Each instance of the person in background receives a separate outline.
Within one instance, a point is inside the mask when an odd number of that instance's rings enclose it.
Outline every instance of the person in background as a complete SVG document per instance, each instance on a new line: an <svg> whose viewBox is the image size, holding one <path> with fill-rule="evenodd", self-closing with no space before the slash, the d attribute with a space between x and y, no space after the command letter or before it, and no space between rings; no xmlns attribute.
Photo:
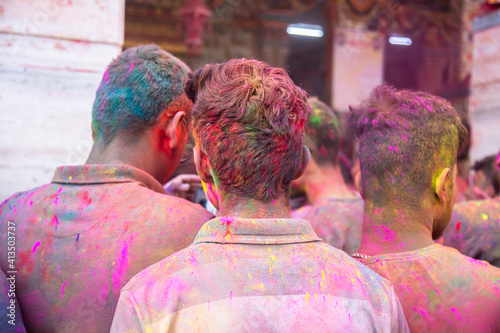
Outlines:
<svg viewBox="0 0 500 333"><path fill-rule="evenodd" d="M28 332L109 332L121 288L138 272L189 245L202 225L211 218L211 214L199 206L182 199L166 195L162 187L181 160L188 135L192 103L184 93L184 83L190 70L183 62L154 45L128 48L108 66L96 94L92 114L93 147L85 165L57 167L51 183L22 193L15 194L0 205L0 226L2 235L7 235L8 227L14 225L16 229L17 273L16 292ZM0 259L3 268L7 267L7 236L0 239Z"/></svg>
<svg viewBox="0 0 500 333"><path fill-rule="evenodd" d="M500 268L500 197L497 196L493 198L463 202L455 205L450 224L439 241L444 245L452 247L464 254L475 259L487 261L490 264ZM482 170L487 169L487 174L490 174L493 183L500 178L500 151L497 156L489 157L475 164L474 169ZM485 162L488 167L479 168Z"/></svg>
<svg viewBox="0 0 500 333"><path fill-rule="evenodd" d="M204 225L191 246L148 268L134 277L122 290L111 332L213 331L298 332L308 331L353 332L408 332L408 327L392 286L385 280L341 251L321 242L307 221L289 218L289 187L292 180L301 176L307 165L310 154L304 143L304 128L310 114L305 92L295 85L285 71L256 60L234 59L226 63L208 65L195 71L186 84L186 93L195 104L193 111L193 130L195 138L194 161L208 198L220 212L220 217L211 220Z"/></svg>
<svg viewBox="0 0 500 333"><path fill-rule="evenodd" d="M333 110L324 103L314 97L308 99L311 109L311 116L305 128L306 136L306 143L311 153L311 159L303 175L292 182L292 189L296 192L305 192L309 203L298 210L292 212L291 216L304 218L309 221L320 238L329 244L348 253L355 253L359 248L361 237L361 229L363 217L363 201L348 188L341 173L338 160L340 137L340 133L337 119Z"/></svg>
<svg viewBox="0 0 500 333"><path fill-rule="evenodd" d="M370 97L357 107L351 108L349 123L359 137L359 154L361 174L357 181L365 202L362 239L359 252L351 255L392 282L401 301L411 332L500 332L500 269L460 254L457 250L434 243L433 239L440 237L449 222L456 196L457 156L467 138L467 132L461 123L459 116L448 101L427 93L393 89L385 84L374 89Z"/></svg>

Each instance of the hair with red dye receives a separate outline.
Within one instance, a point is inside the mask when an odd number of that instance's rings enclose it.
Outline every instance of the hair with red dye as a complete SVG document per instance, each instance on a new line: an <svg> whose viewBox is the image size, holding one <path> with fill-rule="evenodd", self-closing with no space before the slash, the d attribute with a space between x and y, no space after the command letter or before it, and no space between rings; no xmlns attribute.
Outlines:
<svg viewBox="0 0 500 333"><path fill-rule="evenodd" d="M337 166L340 141L340 132L337 118L334 112L331 108L316 97L312 97L307 100L311 108L311 116L306 126L306 143L310 150L312 158L320 165L330 165Z"/></svg>
<svg viewBox="0 0 500 333"><path fill-rule="evenodd" d="M97 139L104 143L108 143L118 134L124 134L131 139L155 124L158 120L160 115L166 110L172 113L182 110L189 114L191 103L184 94L184 84L190 71L189 67L180 60L154 44L129 48L112 61L105 73L96 94L92 114L94 131Z"/></svg>
<svg viewBox="0 0 500 333"><path fill-rule="evenodd" d="M268 201L288 194L289 186L301 162L304 143L304 126L310 115L306 92L295 85L287 73L282 68L274 68L261 61L242 59L233 59L226 63L207 65L191 74L186 84L186 93L195 104L193 108L193 131L197 143L206 154L216 174L217 182L226 192L260 200Z"/></svg>
<svg viewBox="0 0 500 333"><path fill-rule="evenodd" d="M348 117L349 124L359 138L359 155L362 179L362 189L366 197L382 199L390 197L388 187L398 195L398 200L416 203L420 202L422 194L426 191L432 191L433 174L438 168L451 167L456 163L458 154L467 144L467 130L462 124L459 115L448 101L424 92L416 92L396 89L386 85L380 85L373 90L370 97L357 107L352 107Z"/></svg>

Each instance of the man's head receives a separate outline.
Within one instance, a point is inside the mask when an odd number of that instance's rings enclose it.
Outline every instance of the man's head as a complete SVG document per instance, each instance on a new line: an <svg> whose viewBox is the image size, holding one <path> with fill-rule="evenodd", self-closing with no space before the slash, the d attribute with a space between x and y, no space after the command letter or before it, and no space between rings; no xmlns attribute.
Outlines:
<svg viewBox="0 0 500 333"><path fill-rule="evenodd" d="M92 118L92 127L95 146L106 147L119 140L122 147L136 144L146 137L151 141L151 145L156 149L156 163L162 164L166 174L169 168L174 170L182 156L188 129L180 129L186 121L185 117L189 117L192 103L186 96L184 92L184 84L190 69L180 60L155 45L151 45L129 48L111 62L106 71L97 92L93 107ZM162 174L157 177L161 181L165 181L168 176Z"/></svg>
<svg viewBox="0 0 500 333"><path fill-rule="evenodd" d="M193 132L196 140L195 159L199 175L205 183L212 183L222 192L267 202L280 197L287 197L290 182L302 173L308 158L308 151L304 147L304 126L309 118L310 110L306 98L306 93L294 84L288 75L283 69L271 67L266 63L255 60L233 59L226 63L207 65L191 74L186 86L186 94L195 103L193 109Z"/></svg>
<svg viewBox="0 0 500 333"><path fill-rule="evenodd" d="M306 184L309 178L315 177L316 174L326 167L331 167L336 168L338 165L338 158L340 142L340 133L338 121L334 112L329 106L322 102L316 97L312 97L307 100L311 108L311 116L305 128L306 136L306 145L310 150L311 156L311 160L303 176L292 182L292 188L294 193L302 193L306 191Z"/></svg>
<svg viewBox="0 0 500 333"><path fill-rule="evenodd" d="M432 231L434 238L443 231L449 221L456 194L455 180L457 155L467 141L467 131L462 124L459 116L450 103L443 99L423 92L399 91L385 84L374 89L370 97L358 107L352 108L349 117L349 123L359 137L359 155L361 171L361 191L367 201L377 207L393 207L394 205L410 207L420 207L424 204L433 207L434 222Z"/></svg>
<svg viewBox="0 0 500 333"><path fill-rule="evenodd" d="M319 166L328 165L336 167L338 164L338 157L340 141L340 132L337 118L333 110L327 105L315 97L307 99L311 109L311 116L306 126L306 143L310 150L311 156Z"/></svg>

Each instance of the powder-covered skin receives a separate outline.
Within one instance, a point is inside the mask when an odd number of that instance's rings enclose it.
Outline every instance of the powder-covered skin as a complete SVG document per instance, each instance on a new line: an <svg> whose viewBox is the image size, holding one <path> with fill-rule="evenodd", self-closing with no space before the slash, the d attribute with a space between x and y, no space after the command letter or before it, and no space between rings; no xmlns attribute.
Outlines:
<svg viewBox="0 0 500 333"><path fill-rule="evenodd" d="M134 277L123 289L112 326L112 332L166 332L189 332L194 331L209 332L245 331L266 332L408 332L407 324L391 284L343 252L320 241L307 221L298 219L251 219L220 217L206 223L191 246L148 268Z"/></svg>
<svg viewBox="0 0 500 333"><path fill-rule="evenodd" d="M485 200L464 202L455 205L450 223L444 233L442 238L438 240L439 243L455 248L463 254L473 258L486 261L495 266L500 268L500 198Z"/></svg>
<svg viewBox="0 0 500 333"><path fill-rule="evenodd" d="M12 196L0 206L1 235L0 244L0 258L4 272L7 265L7 222L13 222L16 226L17 275L16 292L28 331L49 332L109 332L121 288L136 274L145 268L188 246L194 239L199 229L211 216L209 212L183 199L167 196L162 187L152 176L138 169L123 165L86 165L61 167L57 169L52 183Z"/></svg>
<svg viewBox="0 0 500 333"><path fill-rule="evenodd" d="M437 244L419 250L374 256L370 258L358 260L392 282L403 307L411 332L419 333L440 332L500 332L500 269L483 262L464 256L454 249Z"/></svg>

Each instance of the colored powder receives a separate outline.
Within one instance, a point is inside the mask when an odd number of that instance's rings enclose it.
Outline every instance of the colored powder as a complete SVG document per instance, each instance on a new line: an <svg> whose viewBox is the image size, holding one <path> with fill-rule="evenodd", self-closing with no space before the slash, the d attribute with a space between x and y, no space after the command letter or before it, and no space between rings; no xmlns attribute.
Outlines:
<svg viewBox="0 0 500 333"><path fill-rule="evenodd" d="M37 241L34 245L33 247L32 254L35 253L35 252L37 248L40 244L40 241Z"/></svg>

